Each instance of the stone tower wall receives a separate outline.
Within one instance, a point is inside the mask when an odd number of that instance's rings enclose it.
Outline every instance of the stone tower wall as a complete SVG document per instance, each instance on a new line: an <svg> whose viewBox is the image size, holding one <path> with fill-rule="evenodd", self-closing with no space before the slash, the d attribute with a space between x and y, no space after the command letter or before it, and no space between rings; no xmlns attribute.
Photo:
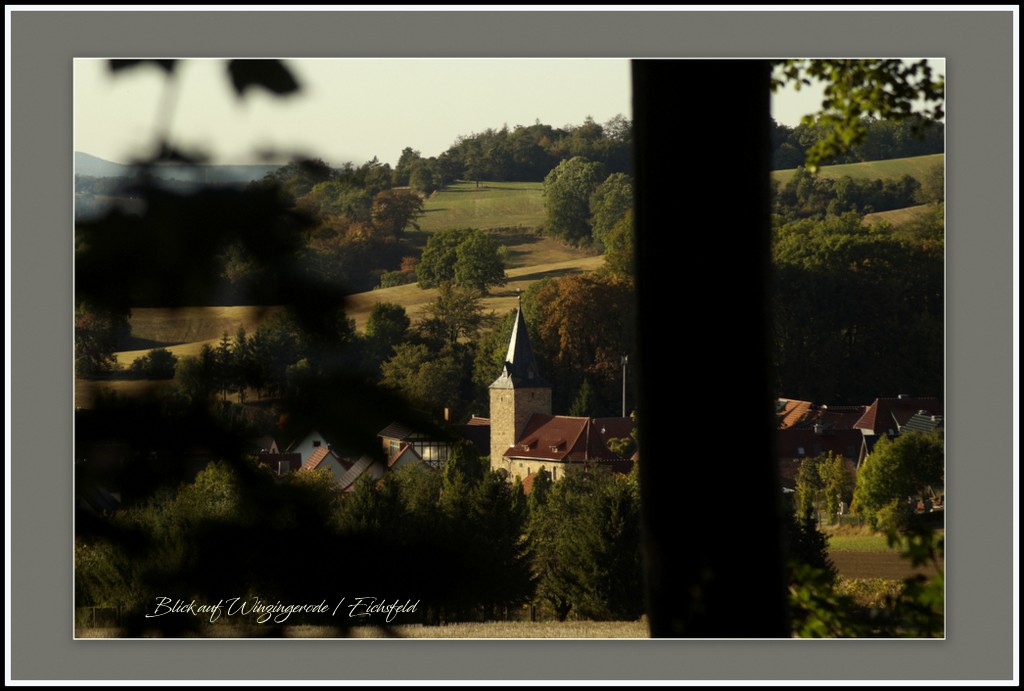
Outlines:
<svg viewBox="0 0 1024 691"><path fill-rule="evenodd" d="M504 453L518 438L533 413L551 415L552 407L551 388L539 388L508 389L498 388L490 389L491 450L490 464L493 471L503 468L510 470L502 460Z"/></svg>

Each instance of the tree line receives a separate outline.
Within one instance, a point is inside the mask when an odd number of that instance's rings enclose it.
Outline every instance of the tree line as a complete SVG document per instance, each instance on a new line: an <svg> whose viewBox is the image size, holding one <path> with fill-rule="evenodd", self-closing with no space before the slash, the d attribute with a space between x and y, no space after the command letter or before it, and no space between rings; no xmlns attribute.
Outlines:
<svg viewBox="0 0 1024 691"><path fill-rule="evenodd" d="M902 119L860 118L866 131L864 141L845 152L830 156L830 164L851 163L927 155L944 152L945 135L943 122L917 115L913 115ZM828 137L833 128L832 123L819 122L803 123L793 127L780 124L773 119L771 125L772 167L776 171L804 166L807 151Z"/></svg>
<svg viewBox="0 0 1024 691"><path fill-rule="evenodd" d="M393 623L477 621L522 617L521 607L531 604L539 617L634 620L643 612L637 478L615 475L598 466L574 470L553 484L544 470L534 479L533 491L525 496L521 483L509 483L465 442L456 445L442 471L414 465L386 475L381 481L363 480L351 494L342 494L327 471L297 473L280 482L253 460L212 462L191 481L109 516L109 534L79 534L76 540L76 606L118 607L129 635L152 625L170 634L200 627L192 616L146 622L142 615L152 609L154 592L172 592L213 603L230 595L257 596L267 601L298 602L369 595L421 602L416 612ZM321 618L295 617L288 624L351 625ZM252 536L259 535L260 550L252 550Z"/></svg>
<svg viewBox="0 0 1024 691"><path fill-rule="evenodd" d="M777 217L773 224L773 255L772 306L776 387L778 395L842 405L857 404L875 398L880 390L907 392L923 396L941 396L944 379L944 251L942 214L941 210L899 229L885 224L865 225L861 216L852 212L819 220L803 219L786 223Z"/></svg>
<svg viewBox="0 0 1024 691"><path fill-rule="evenodd" d="M185 600L215 602L233 596L284 602L336 602L340 597L367 596L418 602L416 610L387 623L371 618L367 623L378 626L533 618L549 619L636 620L644 611L638 472L620 476L598 466L574 466L553 483L546 470L532 476L529 494L518 479L511 484L466 442L458 442L441 470L416 465L358 483L352 493L341 493L328 470L301 472L278 479L254 457L215 461L191 479L105 516L99 530L94 516L83 516L75 544L75 606L117 608L125 636L158 630L165 636L190 635L207 626L204 619L185 616L146 621L156 592L180 593ZM902 583L878 605L863 604L841 588L824 536L800 506L831 490L833 459L805 460L797 503L784 512L779 529L785 551L789 622L794 634L807 637L940 635L943 629L942 581L915 577ZM872 462L891 475L891 466L920 482L941 455L941 441L926 435L907 435L880 449ZM915 566L937 559L943 545L919 523L908 522L891 537ZM284 635L284 625L327 625L341 632L361 622L302 614L260 626L261 635ZM865 479L876 495L905 489ZM254 622L224 617L223 624L250 624ZM252 535L259 535L259 549L253 549Z"/></svg>
<svg viewBox="0 0 1024 691"><path fill-rule="evenodd" d="M814 175L803 168L798 168L792 178L783 185L773 179L773 214L787 221L803 218L823 218L849 212L865 214L903 208L942 201L944 173L942 164L936 164L921 180L906 174L896 179L855 179L849 176L835 178Z"/></svg>

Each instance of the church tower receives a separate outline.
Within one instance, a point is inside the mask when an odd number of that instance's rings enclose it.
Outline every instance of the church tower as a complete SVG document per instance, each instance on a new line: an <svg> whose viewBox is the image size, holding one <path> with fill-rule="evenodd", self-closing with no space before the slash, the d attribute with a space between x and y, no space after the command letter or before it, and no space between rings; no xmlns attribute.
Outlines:
<svg viewBox="0 0 1024 691"><path fill-rule="evenodd" d="M520 305L512 332L507 353L501 374L489 387L490 401L490 447L491 451L490 462L493 471L504 467L503 456L507 449L515 444L531 416L535 414L552 415L552 390L550 384L540 376L527 332L522 310Z"/></svg>

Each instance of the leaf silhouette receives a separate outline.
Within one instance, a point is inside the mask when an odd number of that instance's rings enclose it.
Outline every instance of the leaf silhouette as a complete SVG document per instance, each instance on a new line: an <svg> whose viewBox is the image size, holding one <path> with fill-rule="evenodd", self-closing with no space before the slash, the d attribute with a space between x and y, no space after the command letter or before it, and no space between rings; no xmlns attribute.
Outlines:
<svg viewBox="0 0 1024 691"><path fill-rule="evenodd" d="M118 72L125 69L134 68L149 63L153 64L165 71L169 75L173 73L175 69L177 61L173 59L113 59L108 61L108 66L111 72Z"/></svg>
<svg viewBox="0 0 1024 691"><path fill-rule="evenodd" d="M279 60L231 60L228 64L228 69L234 89L239 97L243 96L246 90L253 86L260 86L278 95L285 95L298 91L300 86L288 69Z"/></svg>

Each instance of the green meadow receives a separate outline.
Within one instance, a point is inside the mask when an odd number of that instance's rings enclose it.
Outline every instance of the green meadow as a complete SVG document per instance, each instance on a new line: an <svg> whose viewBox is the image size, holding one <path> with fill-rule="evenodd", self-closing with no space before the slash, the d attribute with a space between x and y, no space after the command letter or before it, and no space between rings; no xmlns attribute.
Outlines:
<svg viewBox="0 0 1024 691"><path fill-rule="evenodd" d="M846 176L856 179L897 179L904 175L909 175L920 180L935 164L944 164L944 154L933 154L931 155L838 165L822 166L817 173L822 176L836 178ZM772 178L784 186L795 174L796 169L786 169L772 172Z"/></svg>

